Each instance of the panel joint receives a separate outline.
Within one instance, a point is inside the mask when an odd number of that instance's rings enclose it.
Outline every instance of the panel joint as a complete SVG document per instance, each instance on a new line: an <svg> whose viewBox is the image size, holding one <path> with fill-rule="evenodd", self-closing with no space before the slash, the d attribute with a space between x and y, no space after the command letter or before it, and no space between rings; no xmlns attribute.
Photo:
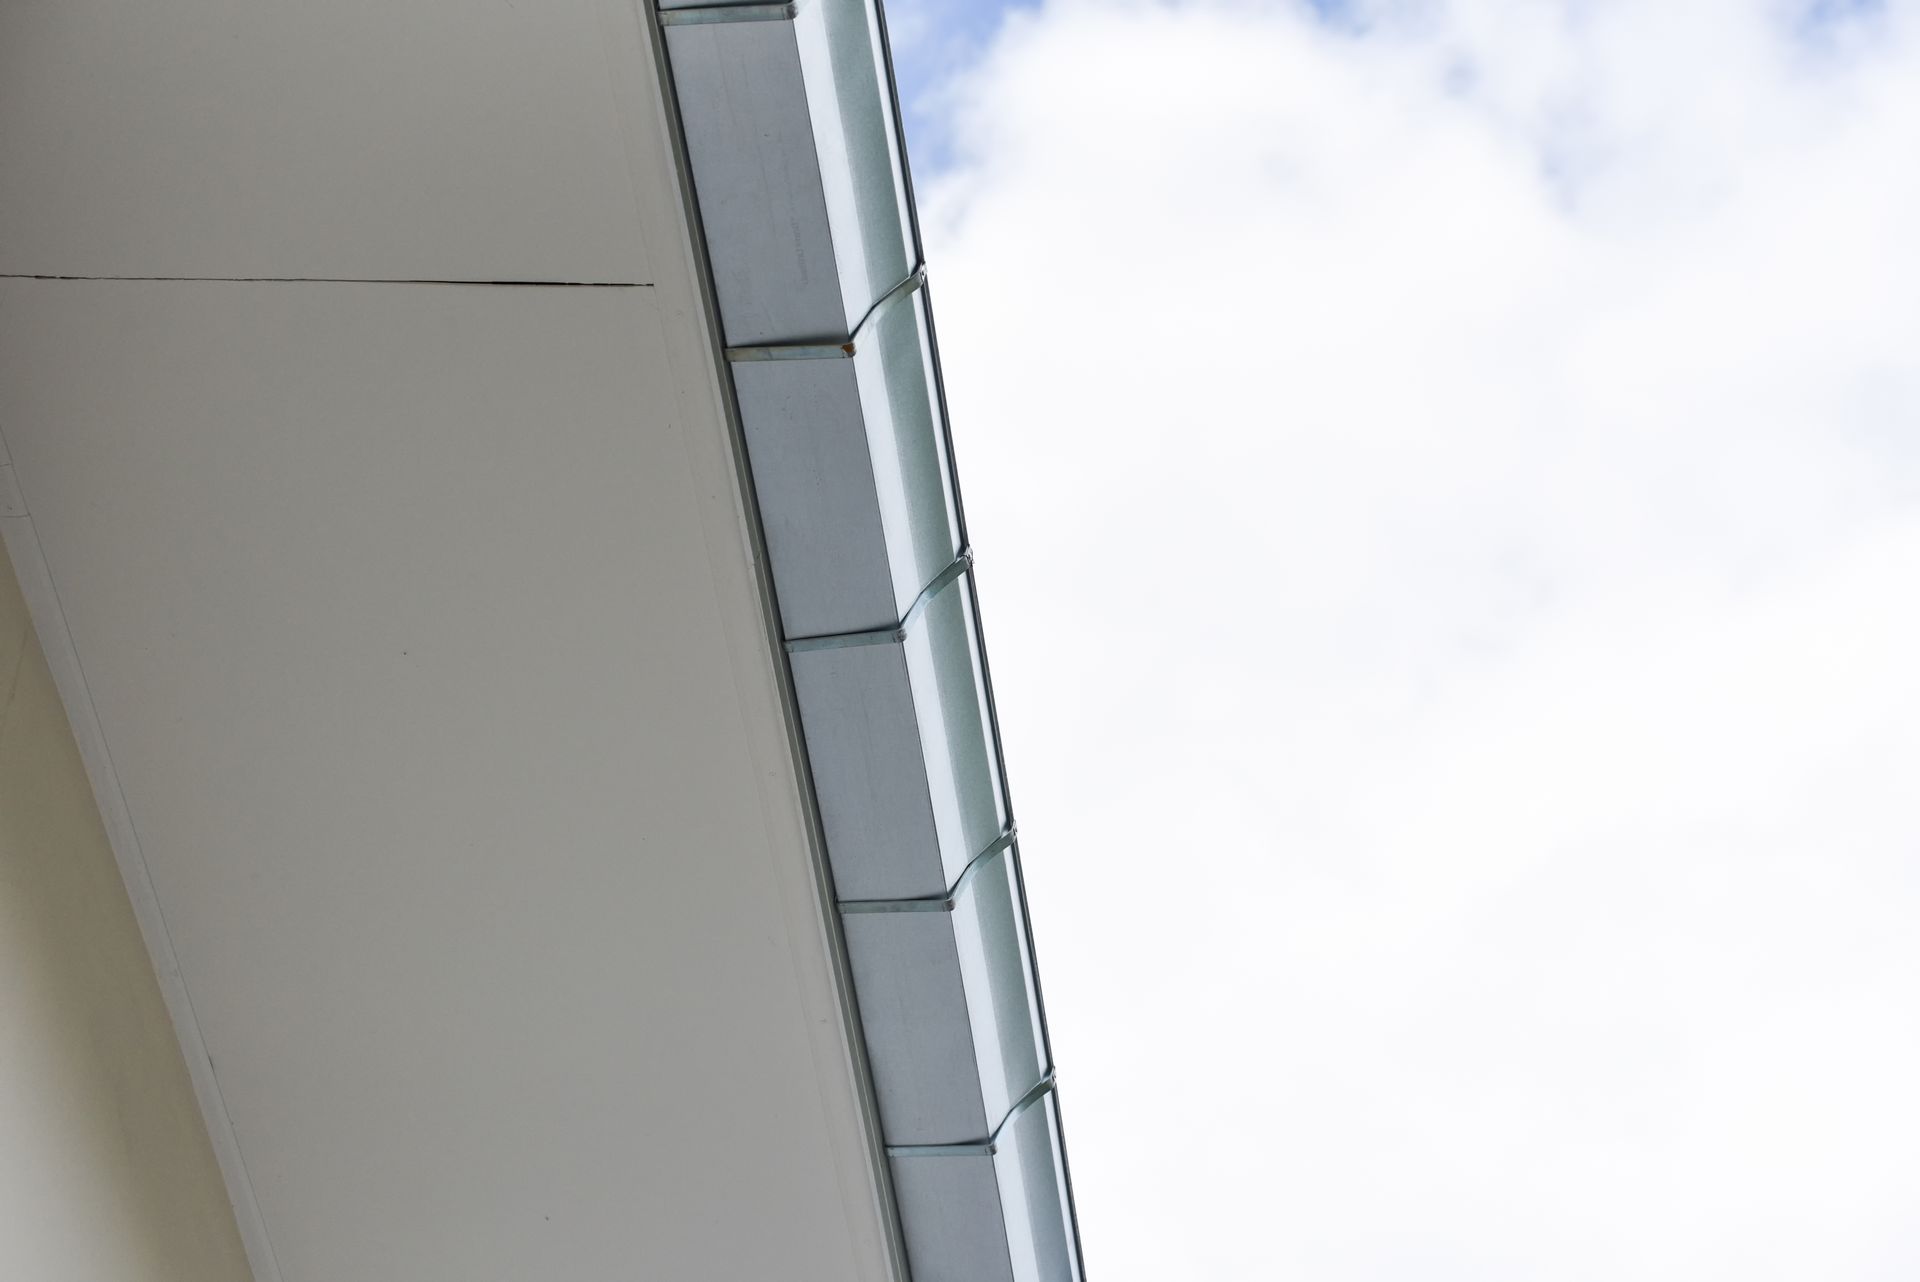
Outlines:
<svg viewBox="0 0 1920 1282"><path fill-rule="evenodd" d="M657 20L661 26L701 25L763 21L789 21L795 18L802 6L801 0L790 0L786 3L756 3L729 5L725 4L657 11Z"/></svg>
<svg viewBox="0 0 1920 1282"><path fill-rule="evenodd" d="M850 358L857 354L859 344L869 329L898 302L924 287L926 279L925 264L917 267L872 305L844 340L731 347L725 349L726 360L733 363Z"/></svg>
<svg viewBox="0 0 1920 1282"><path fill-rule="evenodd" d="M838 906L842 913L859 914L927 912L953 912L960 896L982 868L1013 845L1016 839L1016 828L1010 822L999 836L981 852L972 858L943 895L937 896L899 899L875 899L842 901Z"/></svg>
<svg viewBox="0 0 1920 1282"><path fill-rule="evenodd" d="M1055 1071L1049 1068L1039 1081L1011 1106L1007 1114L988 1136L983 1139L950 1144L888 1146L886 1151L890 1158L951 1157L992 1157L998 1152L1002 1137L1017 1120L1056 1089Z"/></svg>
<svg viewBox="0 0 1920 1282"><path fill-rule="evenodd" d="M845 633L827 634L790 639L784 643L789 655L812 651L900 643L906 639L916 621L940 592L961 578L972 565L973 555L970 548L963 548L951 563L924 588L898 623L886 627Z"/></svg>

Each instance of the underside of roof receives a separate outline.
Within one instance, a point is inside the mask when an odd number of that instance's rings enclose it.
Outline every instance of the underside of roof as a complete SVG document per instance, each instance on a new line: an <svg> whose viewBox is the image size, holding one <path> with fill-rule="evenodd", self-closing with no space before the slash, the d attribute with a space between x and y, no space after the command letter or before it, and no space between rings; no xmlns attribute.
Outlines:
<svg viewBox="0 0 1920 1282"><path fill-rule="evenodd" d="M0 8L0 525L61 693L259 1282L647 1276L738 1282L1072 1282L1082 1276L1060 1119L923 266L878 0L701 5L602 0L480 9L468 1L72 0Z"/></svg>

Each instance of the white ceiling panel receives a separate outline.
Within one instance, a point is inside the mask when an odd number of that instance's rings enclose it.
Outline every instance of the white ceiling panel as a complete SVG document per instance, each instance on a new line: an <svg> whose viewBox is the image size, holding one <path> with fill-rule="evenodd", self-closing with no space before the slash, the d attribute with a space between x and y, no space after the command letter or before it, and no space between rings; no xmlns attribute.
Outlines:
<svg viewBox="0 0 1920 1282"><path fill-rule="evenodd" d="M634 174L649 182L663 169L654 132L624 128L636 100L652 115L654 90L632 0L325 0L7 0L0 20L0 273L85 276L620 281L652 280L636 217Z"/></svg>
<svg viewBox="0 0 1920 1282"><path fill-rule="evenodd" d="M884 1228L782 710L721 420L686 390L713 376L683 359L698 334L652 288L0 280L0 427L217 1086L276 1271L285 1282L415 1282L590 1278L806 1282L890 1277Z"/></svg>

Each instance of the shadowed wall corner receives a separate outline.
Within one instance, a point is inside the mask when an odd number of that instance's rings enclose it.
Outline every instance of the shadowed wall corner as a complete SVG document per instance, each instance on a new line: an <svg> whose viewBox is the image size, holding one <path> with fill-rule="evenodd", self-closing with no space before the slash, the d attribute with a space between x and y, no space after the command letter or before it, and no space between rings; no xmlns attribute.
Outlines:
<svg viewBox="0 0 1920 1282"><path fill-rule="evenodd" d="M0 556L0 1276L49 1282L245 1282L251 1278L222 1181L152 967L101 823L75 742L11 567Z"/></svg>

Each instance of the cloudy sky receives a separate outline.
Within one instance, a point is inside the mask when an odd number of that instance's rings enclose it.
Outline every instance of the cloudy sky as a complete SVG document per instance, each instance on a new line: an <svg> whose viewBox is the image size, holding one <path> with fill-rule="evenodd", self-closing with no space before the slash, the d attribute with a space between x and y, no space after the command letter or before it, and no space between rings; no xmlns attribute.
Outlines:
<svg viewBox="0 0 1920 1282"><path fill-rule="evenodd" d="M972 0L891 0L960 456L1055 1033L1090 1272L1102 1282L1300 1278L1304 1282L1859 1282L1920 1277L1920 230L1920 3L1822 0L1045 1L1004 10Z"/></svg>

